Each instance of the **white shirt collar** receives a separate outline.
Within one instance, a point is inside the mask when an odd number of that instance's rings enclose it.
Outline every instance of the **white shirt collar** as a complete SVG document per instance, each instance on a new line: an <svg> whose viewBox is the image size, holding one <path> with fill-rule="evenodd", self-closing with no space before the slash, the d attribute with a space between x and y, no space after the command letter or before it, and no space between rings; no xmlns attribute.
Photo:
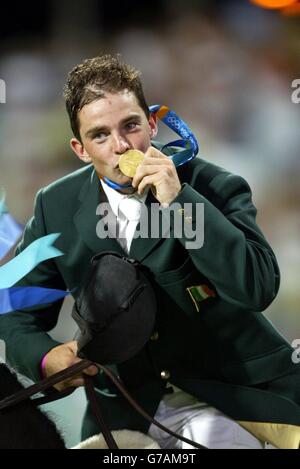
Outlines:
<svg viewBox="0 0 300 469"><path fill-rule="evenodd" d="M100 180L102 187L106 194L110 205L112 210L116 217L118 217L118 208L121 201L126 198L134 198L138 200L142 203L145 203L149 190L149 187L147 187L142 195L140 195L136 192L133 194L122 194L116 190L107 185L101 178Z"/></svg>

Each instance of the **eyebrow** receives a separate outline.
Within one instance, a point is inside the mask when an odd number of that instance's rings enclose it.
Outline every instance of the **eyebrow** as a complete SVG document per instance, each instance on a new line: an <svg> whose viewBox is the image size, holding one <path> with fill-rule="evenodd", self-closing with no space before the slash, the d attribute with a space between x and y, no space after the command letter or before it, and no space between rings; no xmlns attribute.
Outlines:
<svg viewBox="0 0 300 469"><path fill-rule="evenodd" d="M85 137L93 137L95 134L109 131L110 130L109 127L105 126L96 126L90 129L85 133ZM137 120L140 122L141 122L141 118L139 114L133 114L123 119L120 123L122 125L123 125L133 120Z"/></svg>

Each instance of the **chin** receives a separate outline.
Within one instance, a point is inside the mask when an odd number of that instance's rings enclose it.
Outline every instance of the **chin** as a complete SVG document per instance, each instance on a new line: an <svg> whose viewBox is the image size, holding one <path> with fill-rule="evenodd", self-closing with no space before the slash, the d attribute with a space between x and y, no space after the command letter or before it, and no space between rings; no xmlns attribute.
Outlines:
<svg viewBox="0 0 300 469"><path fill-rule="evenodd" d="M132 178L129 177L124 175L121 171L116 171L112 174L106 174L101 176L107 178L111 181L117 184L121 185L125 185L130 184L130 186L132 182ZM132 189L137 190L135 189L130 187L127 189Z"/></svg>
<svg viewBox="0 0 300 469"><path fill-rule="evenodd" d="M117 172L119 173L112 178L110 178L110 179L119 184L128 184L132 182L132 178L129 177L124 175L120 172Z"/></svg>

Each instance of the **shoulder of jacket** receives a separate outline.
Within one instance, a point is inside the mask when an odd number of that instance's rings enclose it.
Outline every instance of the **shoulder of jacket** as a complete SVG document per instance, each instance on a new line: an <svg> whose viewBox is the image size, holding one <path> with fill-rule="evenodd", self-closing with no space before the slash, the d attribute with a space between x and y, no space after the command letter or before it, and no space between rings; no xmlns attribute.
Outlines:
<svg viewBox="0 0 300 469"><path fill-rule="evenodd" d="M178 168L179 177L182 183L187 183L197 191L203 195L215 205L221 208L230 198L243 193L247 193L251 197L252 195L250 187L246 180L244 178L202 158L198 157L183 166Z"/></svg>
<svg viewBox="0 0 300 469"><path fill-rule="evenodd" d="M217 177L226 178L234 175L224 168L217 165L201 157L196 157L191 161L179 167L177 170L180 176L181 176L188 182L192 185L199 180L208 184Z"/></svg>
<svg viewBox="0 0 300 469"><path fill-rule="evenodd" d="M57 196L61 194L63 195L67 192L77 194L85 182L92 177L94 169L93 165L88 165L64 176L44 187L38 192L45 196L50 197L54 195Z"/></svg>

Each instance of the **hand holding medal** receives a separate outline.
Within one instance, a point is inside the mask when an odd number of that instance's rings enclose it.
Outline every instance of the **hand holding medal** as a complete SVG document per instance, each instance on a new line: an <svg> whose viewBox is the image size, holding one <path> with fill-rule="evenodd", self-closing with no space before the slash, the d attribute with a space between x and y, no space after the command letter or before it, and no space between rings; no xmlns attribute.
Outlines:
<svg viewBox="0 0 300 469"><path fill-rule="evenodd" d="M132 187L136 188L139 195L143 193L147 186L151 187L152 192L154 196L162 206L168 206L177 195L182 187L178 177L175 165L172 160L158 150L151 146L145 153L135 149L129 150L120 156L119 163L119 167L123 174L132 179Z"/></svg>

